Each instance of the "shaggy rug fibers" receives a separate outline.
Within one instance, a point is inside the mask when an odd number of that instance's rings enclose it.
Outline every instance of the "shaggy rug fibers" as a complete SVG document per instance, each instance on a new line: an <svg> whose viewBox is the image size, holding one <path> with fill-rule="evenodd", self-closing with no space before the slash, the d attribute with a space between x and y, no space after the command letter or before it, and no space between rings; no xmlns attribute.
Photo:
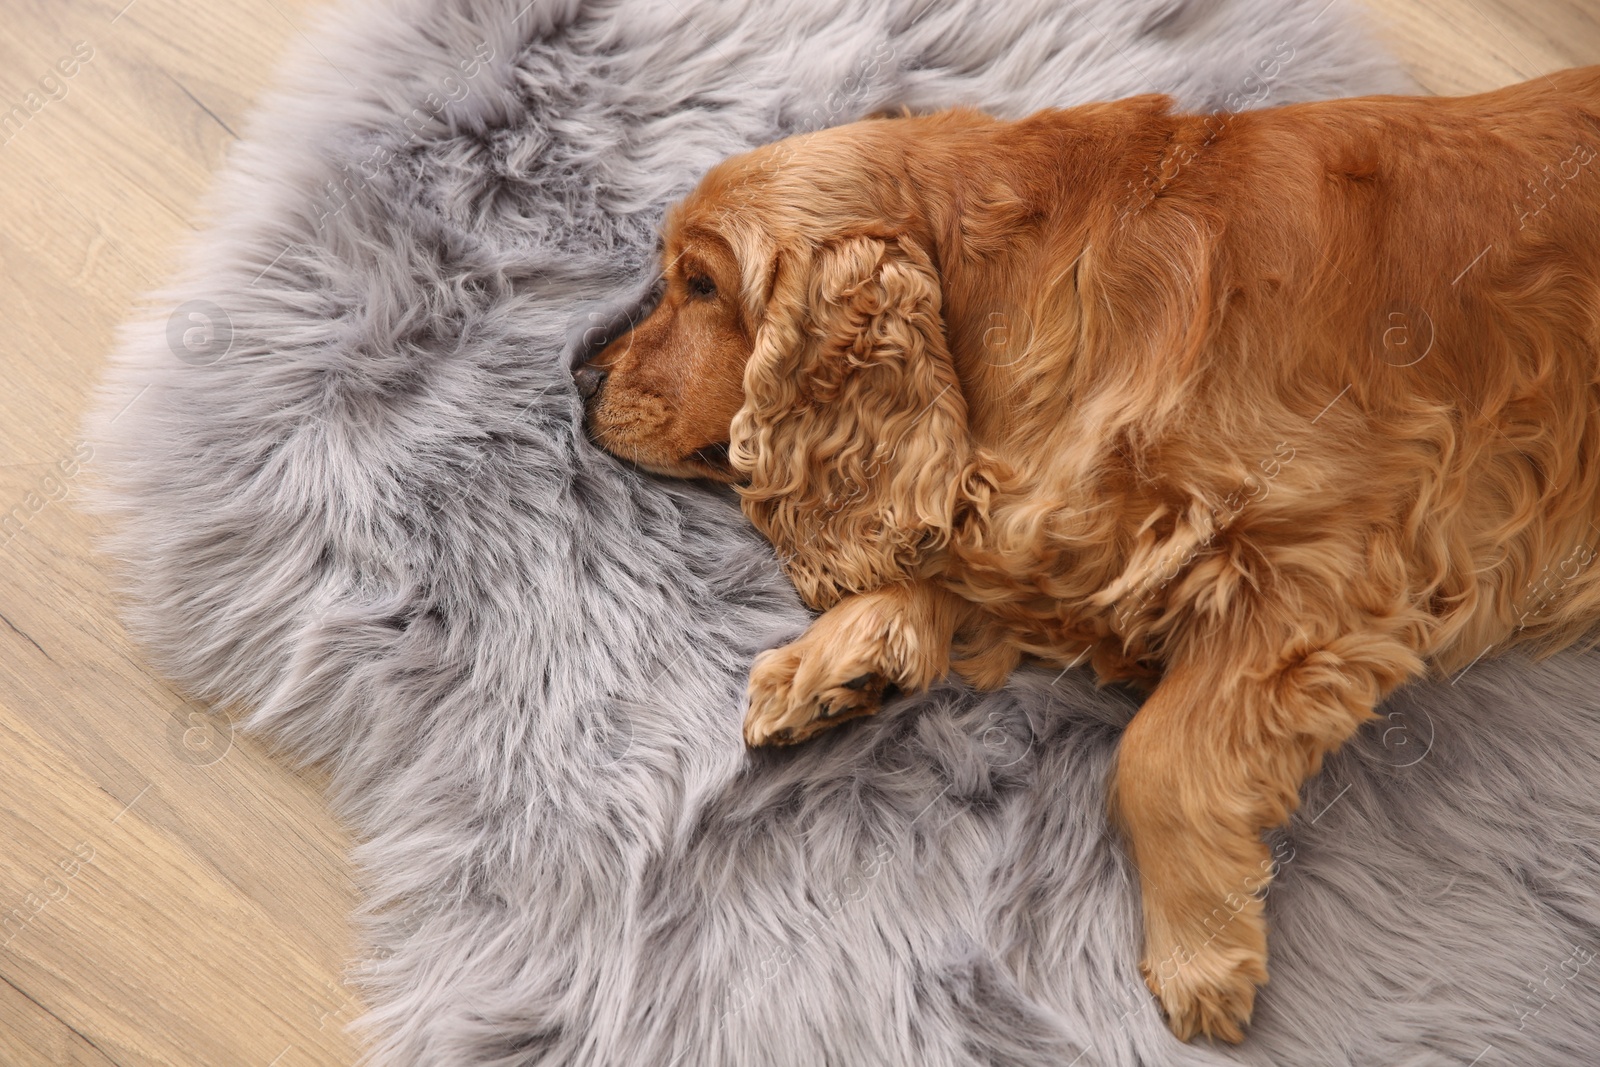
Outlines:
<svg viewBox="0 0 1600 1067"><path fill-rule="evenodd" d="M424 0L337 7L233 153L184 276L125 337L91 428L135 627L161 668L207 699L250 706L249 727L332 769L336 804L362 839L370 1037L381 1064L671 1065L1592 1064L1600 1038L1600 803L1596 657L1479 663L1458 680L1411 687L1314 782L1278 849L1287 860L1269 899L1273 970L1247 1043L1235 1050L1172 1040L1137 975L1137 891L1103 816L1106 772L1133 700L1083 674L1022 672L996 695L945 687L796 750L746 752L738 730L748 661L808 621L766 547L726 491L646 477L585 442L568 362L639 307L662 210L716 160L775 137L887 107L973 103L1003 114L1159 89L1207 109L1406 87L1395 67L1352 26L1346 0L952 0L926 8L913 0Z"/></svg>

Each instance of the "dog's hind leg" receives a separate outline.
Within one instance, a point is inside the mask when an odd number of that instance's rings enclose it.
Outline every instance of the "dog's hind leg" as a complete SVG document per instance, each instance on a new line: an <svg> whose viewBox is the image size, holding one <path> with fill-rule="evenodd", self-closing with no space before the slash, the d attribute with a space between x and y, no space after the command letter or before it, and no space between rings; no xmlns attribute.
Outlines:
<svg viewBox="0 0 1600 1067"><path fill-rule="evenodd" d="M1404 610L1381 616L1354 613L1346 590L1321 594L1280 589L1274 600L1235 604L1226 619L1210 618L1170 658L1163 679L1133 719L1121 740L1110 798L1111 814L1123 832L1140 876L1145 932L1142 972L1180 1039L1200 1034L1238 1042L1252 1011L1256 988L1267 980L1263 895L1280 862L1262 842L1262 831L1283 824L1296 807L1301 784L1367 718L1382 695L1423 666L1410 645L1417 631Z"/></svg>

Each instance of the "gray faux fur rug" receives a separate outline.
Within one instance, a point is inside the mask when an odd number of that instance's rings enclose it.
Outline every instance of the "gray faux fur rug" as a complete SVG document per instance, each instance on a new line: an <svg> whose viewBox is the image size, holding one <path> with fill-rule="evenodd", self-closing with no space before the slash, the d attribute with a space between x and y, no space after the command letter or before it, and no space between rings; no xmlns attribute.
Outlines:
<svg viewBox="0 0 1600 1067"><path fill-rule="evenodd" d="M649 271L659 213L716 160L782 134L887 107L973 103L1002 114L1159 89L1205 109L1406 87L1395 67L1352 26L1346 0L792 0L423 0L339 7L236 148L185 276L125 338L91 429L137 630L162 668L204 697L250 705L252 727L333 770L337 807L364 841L371 1034L381 1064L676 1065L1593 1064L1600 1041L1600 805L1600 658L1480 664L1456 682L1414 686L1317 779L1278 854L1290 857L1271 895L1272 978L1243 1047L1182 1046L1169 1036L1136 973L1136 891L1102 814L1105 772L1133 701L1082 674L1021 673L998 695L945 688L796 750L746 752L739 731L745 670L754 652L802 629L806 614L727 492L639 475L583 441L567 360L625 312Z"/></svg>

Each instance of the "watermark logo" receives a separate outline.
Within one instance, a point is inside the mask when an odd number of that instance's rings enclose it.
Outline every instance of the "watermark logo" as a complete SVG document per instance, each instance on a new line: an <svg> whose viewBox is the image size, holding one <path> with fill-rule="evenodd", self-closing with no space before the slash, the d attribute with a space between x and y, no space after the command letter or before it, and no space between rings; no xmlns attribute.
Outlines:
<svg viewBox="0 0 1600 1067"><path fill-rule="evenodd" d="M990 312L985 322L985 327L980 338L981 351L986 363L993 367L1004 368L1020 364L1028 355L1033 345L1034 329L1031 317L1024 311Z"/></svg>
<svg viewBox="0 0 1600 1067"><path fill-rule="evenodd" d="M1519 215L1519 229L1526 228L1527 224L1545 211L1565 189L1570 184L1577 179L1596 156L1596 151L1583 143L1574 145L1570 155L1558 165L1544 165L1539 183L1528 181L1523 198L1524 209Z"/></svg>
<svg viewBox="0 0 1600 1067"><path fill-rule="evenodd" d="M1150 974L1162 988L1174 980L1183 969L1187 967L1247 909L1263 900L1280 873L1295 857L1295 850L1287 840L1281 840L1271 846L1270 855L1264 860L1232 890L1226 893L1201 923L1207 934L1206 939L1193 949L1182 943L1177 944L1168 955L1149 964Z"/></svg>
<svg viewBox="0 0 1600 1067"><path fill-rule="evenodd" d="M25 494L21 501L0 513L0 547L4 547L21 533L31 521L52 502L65 499L70 493L84 466L93 457L93 447L87 442L78 442L69 453L56 461L52 472L45 474L36 486Z"/></svg>
<svg viewBox="0 0 1600 1067"><path fill-rule="evenodd" d="M222 759L231 748L234 736L234 725L228 718L207 711L193 704L187 704L173 712L169 718L167 732L169 748L178 759L193 766L202 767L213 765Z"/></svg>
<svg viewBox="0 0 1600 1067"><path fill-rule="evenodd" d="M206 366L214 364L226 356L232 347L234 335L231 319L223 308L210 300L196 299L180 304L169 317L166 328L166 337L169 349L179 360L192 366Z"/></svg>
<svg viewBox="0 0 1600 1067"><path fill-rule="evenodd" d="M620 709L615 701L608 698L598 698L587 701L580 707L577 724L578 732L577 757L588 769L603 771L615 768L627 758L634 746L634 731L632 719Z"/></svg>
<svg viewBox="0 0 1600 1067"><path fill-rule="evenodd" d="M20 101L7 105L0 101L0 145L9 144L31 120L51 102L64 99L69 91L67 82L81 71L82 67L95 57L95 49L86 41L77 41L70 53L57 59L51 70L38 79L37 86L25 92Z"/></svg>
<svg viewBox="0 0 1600 1067"><path fill-rule="evenodd" d="M17 905L0 915L0 948L4 947L28 928L46 907L69 897L71 884L85 867L94 861L96 854L94 846L85 840L74 845L70 852L64 854L57 859L54 870L35 885Z"/></svg>
<svg viewBox="0 0 1600 1067"><path fill-rule="evenodd" d="M1596 956L1595 951L1584 946L1573 946L1570 954L1557 965L1557 973L1552 977L1548 963L1541 968L1542 979L1537 982L1530 980L1526 983L1527 991L1523 999L1524 1009L1519 1015L1518 1031L1522 1030L1562 993L1565 988Z"/></svg>
<svg viewBox="0 0 1600 1067"><path fill-rule="evenodd" d="M568 318L564 334L569 367L573 368L592 359L608 347L613 348L613 358L619 358L631 350L634 330L655 305L661 279L655 278L646 290L631 297L588 300L574 306Z"/></svg>
<svg viewBox="0 0 1600 1067"><path fill-rule="evenodd" d="M1434 321L1426 310L1408 302L1399 302L1388 307L1378 317L1372 346L1378 357L1387 365L1400 368L1411 367L1423 361L1432 351L1436 341Z"/></svg>
<svg viewBox="0 0 1600 1067"><path fill-rule="evenodd" d="M1128 191L1118 218L1119 226L1152 205L1199 155L1215 143L1239 114L1267 103L1274 85L1297 56L1297 49L1288 41L1279 41L1271 53L1257 61L1236 90L1228 93L1222 100L1222 108L1205 115L1206 135L1196 147L1178 141L1166 149L1154 167L1145 165L1140 183L1128 182Z"/></svg>
<svg viewBox="0 0 1600 1067"><path fill-rule="evenodd" d="M1435 740L1435 729L1433 719L1423 707L1410 708L1397 708L1383 712L1378 722L1381 749L1377 756L1384 762L1396 768L1408 768L1420 763L1430 752Z"/></svg>
<svg viewBox="0 0 1600 1067"><path fill-rule="evenodd" d="M997 710L989 712L985 720L987 724L980 736L980 742L991 758L990 769L1003 770L1021 763L1033 750L1033 737L1031 729L1027 728L1024 719L1024 731L1020 734L1012 730L1011 719Z"/></svg>

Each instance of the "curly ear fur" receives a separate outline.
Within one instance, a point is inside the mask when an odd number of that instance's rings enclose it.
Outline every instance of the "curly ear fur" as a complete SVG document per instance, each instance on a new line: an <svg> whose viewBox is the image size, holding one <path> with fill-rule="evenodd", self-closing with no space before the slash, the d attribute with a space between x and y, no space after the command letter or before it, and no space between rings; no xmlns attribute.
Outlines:
<svg viewBox="0 0 1600 1067"><path fill-rule="evenodd" d="M771 294L744 377L745 403L732 422L730 461L750 482L740 490L744 511L785 556L790 577L808 604L825 609L847 594L864 592L897 581L928 576L956 526L985 501L993 484L975 458L967 430L966 401L946 347L938 279L926 251L905 237L854 236L808 250L780 250Z"/></svg>

